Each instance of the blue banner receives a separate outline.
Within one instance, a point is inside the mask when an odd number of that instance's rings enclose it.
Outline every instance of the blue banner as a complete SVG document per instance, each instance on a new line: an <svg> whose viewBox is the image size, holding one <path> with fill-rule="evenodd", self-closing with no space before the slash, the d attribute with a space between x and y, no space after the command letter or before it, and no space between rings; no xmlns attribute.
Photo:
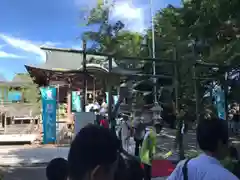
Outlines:
<svg viewBox="0 0 240 180"><path fill-rule="evenodd" d="M218 113L218 117L221 119L225 120L226 119L225 106L225 95L224 90L221 90L223 89L219 86L215 86L215 88L213 88L213 94L212 92L215 101L214 103Z"/></svg>
<svg viewBox="0 0 240 180"><path fill-rule="evenodd" d="M114 95L113 97L114 105L116 105L118 101L119 97L118 95Z"/></svg>
<svg viewBox="0 0 240 180"><path fill-rule="evenodd" d="M82 111L81 104L81 100L79 91L72 91L71 102L72 103L71 106L71 111L74 112L80 112Z"/></svg>
<svg viewBox="0 0 240 180"><path fill-rule="evenodd" d="M118 95L113 95L113 103L115 106L117 102L119 98L119 96ZM108 105L108 99L109 101L108 97L109 99L109 93L108 92L104 93L106 94L106 102Z"/></svg>
<svg viewBox="0 0 240 180"><path fill-rule="evenodd" d="M109 97L109 93L107 92L105 92L106 96L106 102L108 105Z"/></svg>
<svg viewBox="0 0 240 180"><path fill-rule="evenodd" d="M56 97L57 93L56 88L52 87L47 87L45 88L40 88L41 95L42 101L42 113L43 131L44 135L43 138L43 142L44 144L55 143L56 141L56 105L57 105L56 101Z"/></svg>

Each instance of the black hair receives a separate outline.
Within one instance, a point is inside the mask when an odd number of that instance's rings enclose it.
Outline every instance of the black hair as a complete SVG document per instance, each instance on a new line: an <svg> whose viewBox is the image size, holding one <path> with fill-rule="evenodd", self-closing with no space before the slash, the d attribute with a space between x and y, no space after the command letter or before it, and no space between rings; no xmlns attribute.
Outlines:
<svg viewBox="0 0 240 180"><path fill-rule="evenodd" d="M69 168L69 175L72 180L77 180L83 178L85 174L93 169L98 165L106 166L110 165L116 161L118 156L118 152L120 148L120 142L117 137L115 133L106 128L101 127L96 125L89 125L80 130L80 131L76 136L71 145L68 156Z"/></svg>
<svg viewBox="0 0 240 180"><path fill-rule="evenodd" d="M119 158L119 162L117 171L116 171L114 180L123 180L121 179L128 180L142 180L144 176L144 172L142 168L141 169L141 164L139 160L137 158L130 155L124 156L126 155L121 154L121 156Z"/></svg>
<svg viewBox="0 0 240 180"><path fill-rule="evenodd" d="M228 132L228 127L226 121L218 119L219 118L213 118L209 119L203 119L199 122L196 133L197 133L197 139L200 149L204 150L202 151L216 152L216 149L217 151L219 141L220 141L224 144L227 144L229 139Z"/></svg>
<svg viewBox="0 0 240 180"><path fill-rule="evenodd" d="M119 157L119 158L117 171L116 171L114 176L114 180L121 180L126 179L127 175L126 169L127 171L126 164L125 160L121 154Z"/></svg>
<svg viewBox="0 0 240 180"><path fill-rule="evenodd" d="M125 179L130 180L142 180L144 177L144 172L141 166L140 160L139 162L137 159L129 158L127 160L126 158L127 171L126 176L127 174L127 178Z"/></svg>
<svg viewBox="0 0 240 180"><path fill-rule="evenodd" d="M46 168L46 176L48 180L66 180L68 176L68 164L67 160L66 160L63 158L54 158L56 159L52 159L49 163Z"/></svg>
<svg viewBox="0 0 240 180"><path fill-rule="evenodd" d="M237 147L231 146L229 148L229 156L234 159L239 160L238 152L236 148Z"/></svg>

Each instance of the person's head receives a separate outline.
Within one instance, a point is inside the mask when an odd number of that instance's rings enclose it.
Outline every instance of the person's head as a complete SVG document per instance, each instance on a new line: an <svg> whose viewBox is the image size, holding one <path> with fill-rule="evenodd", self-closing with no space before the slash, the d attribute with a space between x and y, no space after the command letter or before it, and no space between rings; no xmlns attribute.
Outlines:
<svg viewBox="0 0 240 180"><path fill-rule="evenodd" d="M68 164L67 160L66 160L62 158L56 158L52 160L51 160L47 166L46 171L46 176L48 180L67 180L68 176Z"/></svg>
<svg viewBox="0 0 240 180"><path fill-rule="evenodd" d="M123 120L126 121L128 121L129 117L128 116L124 114L123 116Z"/></svg>
<svg viewBox="0 0 240 180"><path fill-rule="evenodd" d="M115 174L115 176L114 180L142 180L144 176L144 173L142 168L141 167L141 163L137 161L137 160L132 157L132 158L127 157L123 157L123 155L121 155L119 159L118 168Z"/></svg>
<svg viewBox="0 0 240 180"><path fill-rule="evenodd" d="M127 158L126 160L125 158L126 164L126 176L125 180L142 180L144 177L144 172L141 166L141 164L137 159L131 158Z"/></svg>
<svg viewBox="0 0 240 180"><path fill-rule="evenodd" d="M226 155L227 157L228 147L228 143L229 139L228 132L228 127L226 121L218 119L219 118L213 118L206 120L204 119L199 122L196 133L197 133L197 139L200 149L201 149L205 152L219 159L225 158Z"/></svg>
<svg viewBox="0 0 240 180"><path fill-rule="evenodd" d="M124 158L121 154L119 157L118 166L114 175L114 180L123 180L123 179L125 180L127 175L126 169L127 169L126 163Z"/></svg>
<svg viewBox="0 0 240 180"><path fill-rule="evenodd" d="M71 145L68 156L69 170L69 176L71 180L113 180L114 174L117 167L120 145L120 143L115 133L106 128L94 125L89 125L80 130L80 131L76 136Z"/></svg>
<svg viewBox="0 0 240 180"><path fill-rule="evenodd" d="M229 149L229 157L233 159L238 160L239 159L238 155L238 151L237 150L234 146L230 146Z"/></svg>

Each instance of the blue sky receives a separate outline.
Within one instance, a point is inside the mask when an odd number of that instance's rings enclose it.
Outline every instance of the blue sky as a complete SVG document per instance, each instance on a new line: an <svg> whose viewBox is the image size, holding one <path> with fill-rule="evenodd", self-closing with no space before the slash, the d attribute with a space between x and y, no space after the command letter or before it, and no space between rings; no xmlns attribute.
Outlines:
<svg viewBox="0 0 240 180"><path fill-rule="evenodd" d="M81 34L89 28L82 26L81 12L86 11L94 7L97 0L40 0L0 0L0 59L1 63L0 68L0 74L4 75L6 79L11 80L15 73L25 72L24 64L35 65L45 62L45 54L38 48L42 45L54 47L71 48L80 48L81 41L77 37L81 36ZM126 28L135 31L142 31L150 24L150 8L148 0L116 0L116 5L112 12L112 19L116 20L120 19L126 24ZM179 5L179 0L152 0L154 5L153 6L154 12L164 7L168 4Z"/></svg>

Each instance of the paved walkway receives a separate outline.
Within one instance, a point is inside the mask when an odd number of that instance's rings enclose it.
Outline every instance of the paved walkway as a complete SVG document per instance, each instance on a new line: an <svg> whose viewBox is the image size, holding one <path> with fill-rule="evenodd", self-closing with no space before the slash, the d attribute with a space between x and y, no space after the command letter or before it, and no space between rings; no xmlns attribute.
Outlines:
<svg viewBox="0 0 240 180"><path fill-rule="evenodd" d="M4 177L3 180L38 180L48 180L46 179L45 170L45 166L40 166L42 167L23 167L5 168L1 168L0 170ZM164 178L152 178L152 180L165 180L166 178L162 177Z"/></svg>
<svg viewBox="0 0 240 180"><path fill-rule="evenodd" d="M28 167L37 167L45 165L52 159L58 157L60 157L67 158L69 147L41 146L1 146L0 149L0 167L11 167L15 168ZM153 178L153 180L164 180L167 178L165 177L156 177L158 178Z"/></svg>
<svg viewBox="0 0 240 180"><path fill-rule="evenodd" d="M48 163L51 159L58 157L60 157L67 158L69 149L69 147L60 147L52 145L42 146L33 146L24 145L20 146L0 146L0 166L23 166L44 164ZM134 145L132 141L131 141L129 145L129 149L128 149L130 153L133 153L134 147L133 149Z"/></svg>
<svg viewBox="0 0 240 180"><path fill-rule="evenodd" d="M27 146L22 145L24 146L0 146L0 166L14 166L38 164L42 164L47 163L52 159L56 157L60 157L67 158L69 147L44 146ZM166 138L159 137L159 143L161 146L157 148L162 152L157 153L160 154L159 157L165 154L169 151L170 147L166 147L169 143L173 141L171 135L164 135ZM130 143L129 141L129 146L128 151L132 154L133 154L135 143L132 137ZM176 159L175 155L172 155L172 156L168 158L169 160ZM165 148L167 150L164 150L164 147L168 148Z"/></svg>
<svg viewBox="0 0 240 180"><path fill-rule="evenodd" d="M37 147L31 146L1 146L0 151L0 166L24 166L33 165L44 164L48 163L51 159L58 157L60 157L67 158L69 147L59 147L35 146Z"/></svg>

